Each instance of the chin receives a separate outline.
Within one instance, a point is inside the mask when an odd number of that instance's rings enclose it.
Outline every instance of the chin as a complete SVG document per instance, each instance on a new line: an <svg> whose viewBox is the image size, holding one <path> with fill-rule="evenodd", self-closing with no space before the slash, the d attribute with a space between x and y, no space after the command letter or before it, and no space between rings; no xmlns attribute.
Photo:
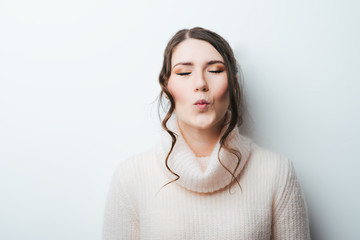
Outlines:
<svg viewBox="0 0 360 240"><path fill-rule="evenodd" d="M216 126L222 118L215 113L216 112L210 111L212 112L202 113L201 114L195 113L197 114L182 113L177 115L180 121L181 122L189 127L194 128L192 129L205 130L210 129Z"/></svg>
<svg viewBox="0 0 360 240"><path fill-rule="evenodd" d="M193 123L194 127L196 127L200 129L208 129L212 127L216 124L216 120L215 116L208 116L202 115L204 116L199 116L195 119Z"/></svg>

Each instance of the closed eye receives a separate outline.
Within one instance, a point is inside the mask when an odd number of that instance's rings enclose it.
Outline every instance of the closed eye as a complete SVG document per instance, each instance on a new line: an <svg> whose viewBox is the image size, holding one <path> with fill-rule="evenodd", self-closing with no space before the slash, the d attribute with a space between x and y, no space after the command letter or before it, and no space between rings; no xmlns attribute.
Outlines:
<svg viewBox="0 0 360 240"><path fill-rule="evenodd" d="M215 71L208 71L214 73L220 73L224 71L222 70L217 70Z"/></svg>
<svg viewBox="0 0 360 240"><path fill-rule="evenodd" d="M182 73L177 73L177 75L183 76L188 75L192 72L184 72Z"/></svg>
<svg viewBox="0 0 360 240"><path fill-rule="evenodd" d="M183 76L191 74L191 72L184 72L180 73L177 73L177 75ZM223 72L223 70L215 70L213 71L209 71L209 72L218 74L219 73Z"/></svg>

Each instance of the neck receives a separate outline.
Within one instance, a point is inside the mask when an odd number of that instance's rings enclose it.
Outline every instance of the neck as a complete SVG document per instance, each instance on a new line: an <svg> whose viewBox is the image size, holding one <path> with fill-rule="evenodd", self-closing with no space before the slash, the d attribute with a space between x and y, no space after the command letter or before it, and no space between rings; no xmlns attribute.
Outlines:
<svg viewBox="0 0 360 240"><path fill-rule="evenodd" d="M203 129L195 128L191 126L185 124L181 124L178 122L179 129L184 139L190 148L194 153L198 157L210 156L212 152L219 139L220 134L225 120L227 118L223 117L225 118L220 121L214 126L208 129Z"/></svg>

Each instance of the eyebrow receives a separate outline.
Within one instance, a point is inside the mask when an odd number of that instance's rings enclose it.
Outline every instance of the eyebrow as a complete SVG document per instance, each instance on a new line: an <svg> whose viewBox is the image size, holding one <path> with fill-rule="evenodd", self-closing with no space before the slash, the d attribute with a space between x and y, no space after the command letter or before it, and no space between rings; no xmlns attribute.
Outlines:
<svg viewBox="0 0 360 240"><path fill-rule="evenodd" d="M225 65L224 62L223 62L219 60L211 60L207 62L206 65L206 66L218 63L220 63L224 65ZM195 65L191 62L180 62L176 64L172 67L173 70L175 66L180 65L187 65L191 66Z"/></svg>

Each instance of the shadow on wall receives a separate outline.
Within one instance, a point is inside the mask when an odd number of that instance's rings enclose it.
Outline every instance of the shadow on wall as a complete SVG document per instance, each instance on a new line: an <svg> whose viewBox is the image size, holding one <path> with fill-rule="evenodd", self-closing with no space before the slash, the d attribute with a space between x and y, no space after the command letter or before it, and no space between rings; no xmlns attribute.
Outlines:
<svg viewBox="0 0 360 240"><path fill-rule="evenodd" d="M243 122L241 126L239 128L239 132L244 135L254 140L256 133L256 126L254 118L251 116L250 111L248 104L247 104L249 100L248 99L247 90L245 89L246 75L244 78L241 68L241 64L240 67L240 86L244 89L242 89L244 104L245 110L244 108ZM316 223L316 219L313 213L317 211L311 211L310 207L309 206L308 198L306 198L306 202L307 202L309 218L311 239L314 240L324 240L324 234L321 234L318 229L319 229ZM238 51L235 50L234 52L236 56L241 56ZM307 195L308 194L305 194L305 198ZM303 185L302 188L304 187Z"/></svg>
<svg viewBox="0 0 360 240"><path fill-rule="evenodd" d="M314 211L311 211L311 208L308 207L309 215L310 231L311 236L311 240L322 240L324 239L324 235L323 237L320 232L315 229L320 229L317 226L314 215Z"/></svg>

